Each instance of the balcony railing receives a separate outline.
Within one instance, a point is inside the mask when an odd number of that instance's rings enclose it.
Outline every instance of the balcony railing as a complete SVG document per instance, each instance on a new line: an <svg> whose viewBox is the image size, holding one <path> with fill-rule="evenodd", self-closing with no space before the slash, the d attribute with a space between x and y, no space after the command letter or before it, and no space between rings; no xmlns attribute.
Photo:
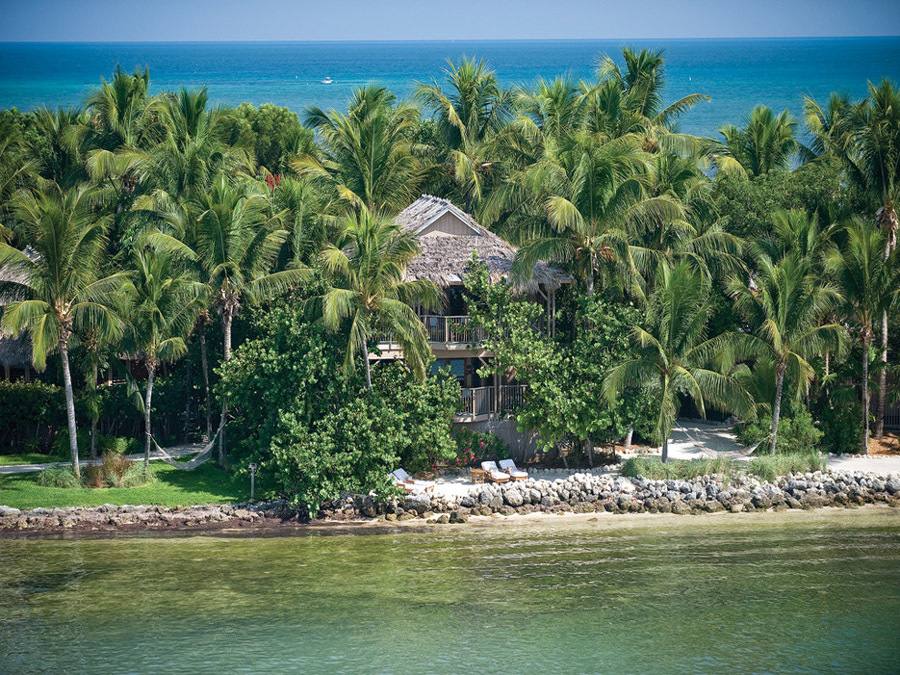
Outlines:
<svg viewBox="0 0 900 675"><path fill-rule="evenodd" d="M429 341L437 343L458 344L475 344L484 340L483 330L476 328L469 316L448 316L426 315L421 317L425 325Z"/></svg>
<svg viewBox="0 0 900 675"><path fill-rule="evenodd" d="M523 402L525 385L504 385L498 388L491 386L486 387L466 388L461 389L462 409L456 418L460 419L467 419L501 413L511 412Z"/></svg>

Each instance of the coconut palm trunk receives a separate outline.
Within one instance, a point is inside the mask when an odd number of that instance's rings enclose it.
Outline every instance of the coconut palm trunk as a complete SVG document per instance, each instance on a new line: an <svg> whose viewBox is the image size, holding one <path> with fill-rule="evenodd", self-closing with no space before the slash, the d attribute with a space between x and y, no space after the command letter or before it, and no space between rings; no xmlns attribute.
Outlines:
<svg viewBox="0 0 900 675"><path fill-rule="evenodd" d="M770 454L775 454L777 441L777 436L782 399L784 378L786 368L785 364L779 363L776 367L776 386L775 399L773 407L773 416L770 443Z"/></svg>
<svg viewBox="0 0 900 675"><path fill-rule="evenodd" d="M98 413L95 406L92 406L91 417L91 440L90 455L91 459L97 459L97 431ZM91 379L90 386L92 393L96 393L98 377L98 365L95 360L92 365Z"/></svg>
<svg viewBox="0 0 900 675"><path fill-rule="evenodd" d="M881 332L882 342L881 360L882 364L879 374L879 385L876 403L875 435L878 440L882 440L884 435L884 427L885 405L887 390L887 373L889 336L888 315L886 309L882 314L882 328ZM897 243L898 217L891 200L882 207L879 225L886 233L884 257L887 261L893 249Z"/></svg>
<svg viewBox="0 0 900 675"><path fill-rule="evenodd" d="M207 439L212 437L212 419L210 395L209 376L206 337L206 319L204 316L200 321L199 339L200 343L201 365L204 383L206 426Z"/></svg>
<svg viewBox="0 0 900 675"><path fill-rule="evenodd" d="M666 433L663 438L661 460L663 463L667 463L668 459L668 433Z"/></svg>
<svg viewBox="0 0 900 675"><path fill-rule="evenodd" d="M862 398L864 423L863 427L862 444L862 455L869 455L868 451L870 428L870 400L869 385L868 381L869 377L868 352L871 339L866 335L863 340L862 361Z"/></svg>
<svg viewBox="0 0 900 675"><path fill-rule="evenodd" d="M585 454L587 455L590 467L593 468L594 445L592 439L585 439L584 444Z"/></svg>
<svg viewBox="0 0 900 675"><path fill-rule="evenodd" d="M151 426L151 409L152 397L155 369L155 363L151 362L147 364L148 374L148 378L145 396L144 408L145 434L145 456L144 461L145 469L149 469L149 463L152 439Z"/></svg>
<svg viewBox="0 0 900 675"><path fill-rule="evenodd" d="M68 335L64 333L65 337L61 338L59 345L62 364L64 384L71 459L73 472L76 479L80 481L80 473L74 400L72 381L69 362L68 347Z"/></svg>
<svg viewBox="0 0 900 675"><path fill-rule="evenodd" d="M367 391L371 392L371 371L367 341L363 339L362 346L362 351L364 363L365 370Z"/></svg>
<svg viewBox="0 0 900 675"><path fill-rule="evenodd" d="M226 308L222 315L223 324L224 346L223 355L226 363L231 359L231 333L233 318L232 312ZM224 466L226 449L225 442L225 424L227 412L227 400L223 399L221 416L220 421L218 459L219 466Z"/></svg>

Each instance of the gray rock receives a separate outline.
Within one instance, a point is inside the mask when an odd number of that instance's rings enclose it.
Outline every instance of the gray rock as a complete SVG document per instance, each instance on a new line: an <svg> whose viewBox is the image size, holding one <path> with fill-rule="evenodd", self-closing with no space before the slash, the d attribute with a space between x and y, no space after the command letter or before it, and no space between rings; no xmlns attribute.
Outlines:
<svg viewBox="0 0 900 675"><path fill-rule="evenodd" d="M404 496L403 507L408 511L413 511L421 516L430 509L431 501L429 497L422 493L415 493Z"/></svg>
<svg viewBox="0 0 900 675"><path fill-rule="evenodd" d="M508 490L505 494L504 498L507 504L513 507L518 507L522 505L524 501L523 497L521 493L518 489L513 489Z"/></svg>

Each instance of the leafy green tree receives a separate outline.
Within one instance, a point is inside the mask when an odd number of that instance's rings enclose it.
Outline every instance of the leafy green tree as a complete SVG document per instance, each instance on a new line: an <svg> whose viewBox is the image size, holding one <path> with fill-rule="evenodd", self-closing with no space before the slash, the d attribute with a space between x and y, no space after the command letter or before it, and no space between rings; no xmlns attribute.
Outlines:
<svg viewBox="0 0 900 675"><path fill-rule="evenodd" d="M431 354L424 325L410 305L417 304L426 307L440 306L441 294L431 280L404 280L405 267L420 252L415 234L386 219L374 216L364 209L357 218L350 215L345 221L343 231L334 242L323 250L322 256L330 287L319 299L321 313L326 327L333 331L344 329L348 332L344 372L354 370L357 354L361 352L365 370L367 389L372 390L368 343L377 331L389 333L402 349L405 363L420 379L425 377L425 366Z"/></svg>
<svg viewBox="0 0 900 675"><path fill-rule="evenodd" d="M133 149L148 148L159 142L161 130L158 121L156 102L149 97L149 69L137 69L130 75L117 68L110 83L103 79L100 87L91 93L87 100L87 107L94 117L84 131L90 131L92 145L96 148L114 152L122 148Z"/></svg>
<svg viewBox="0 0 900 675"><path fill-rule="evenodd" d="M309 154L300 155L290 164L300 175L319 178L334 189L343 201L355 209L366 208L373 212L379 211L396 212L407 206L415 197L422 175L412 140L419 112L411 106L396 103L395 96L384 88L370 86L356 90L350 101L347 115L334 111L327 113L315 106L306 111L305 122L320 134L324 143L322 158Z"/></svg>
<svg viewBox="0 0 900 675"><path fill-rule="evenodd" d="M732 278L728 284L728 290L740 310L746 315L756 332L733 334L742 344L737 348L740 355L751 355L768 359L774 362L775 396L772 408L772 421L769 447L772 454L776 448L785 374L790 373L791 381L796 382L798 397L815 377L815 371L809 360L829 349L836 352L843 339L843 329L837 323L821 324L822 320L840 298L838 290L816 273L809 258L804 258L798 249L776 264L763 254L757 261L757 273L753 280L753 288L742 278Z"/></svg>
<svg viewBox="0 0 900 675"><path fill-rule="evenodd" d="M32 345L34 366L39 370L45 369L47 355L56 348L60 353L65 391L71 459L74 475L80 477L73 388L69 357L69 344L75 330L92 327L104 336L113 337L121 334L123 322L113 308L115 294L125 279L121 273L100 278L101 258L105 244L106 219L95 217L91 191L84 187L68 190L50 182L40 190L20 195L13 203L17 239L31 248L27 253L0 242L0 268L6 267L18 282L14 284L25 297L5 305L2 320L4 330L16 335L27 329Z"/></svg>
<svg viewBox="0 0 900 675"><path fill-rule="evenodd" d="M158 365L162 362L171 362L182 356L187 350L185 338L193 324L206 288L186 271L178 268L173 258L149 248L145 250L138 249L134 251L129 282L124 288L129 304L130 333L128 341L143 361L148 374L144 399L145 449L145 467L149 466L152 433L151 418L154 378Z"/></svg>
<svg viewBox="0 0 900 675"><path fill-rule="evenodd" d="M258 164L271 173L284 174L289 168L290 160L296 155L316 153L313 132L302 125L297 114L288 108L266 103L261 104L258 108L248 103L242 103L234 111L234 116L246 123L253 138L253 147Z"/></svg>
<svg viewBox="0 0 900 675"><path fill-rule="evenodd" d="M884 231L871 228L859 219L853 219L846 228L846 242L841 249L834 248L829 252L826 267L833 276L843 295L848 319L854 324L862 350L862 363L861 386L864 421L861 450L863 455L868 455L870 405L869 382L869 350L875 334L876 324L884 312L896 307L900 296L900 255L895 248L885 259L884 253L887 236Z"/></svg>
<svg viewBox="0 0 900 675"><path fill-rule="evenodd" d="M668 460L668 439L680 406L679 394L691 398L701 414L705 415L706 402L741 416L752 417L755 413L752 398L734 377L711 368L710 364L720 351L730 348L734 339L727 335L706 339L706 330L711 308L708 283L697 269L685 260L674 265L660 264L644 325L649 327L633 326L633 335L640 347L637 355L614 366L604 381L603 390L610 402L615 402L617 396L629 386L650 387L658 411L653 435L662 442L662 461Z"/></svg>

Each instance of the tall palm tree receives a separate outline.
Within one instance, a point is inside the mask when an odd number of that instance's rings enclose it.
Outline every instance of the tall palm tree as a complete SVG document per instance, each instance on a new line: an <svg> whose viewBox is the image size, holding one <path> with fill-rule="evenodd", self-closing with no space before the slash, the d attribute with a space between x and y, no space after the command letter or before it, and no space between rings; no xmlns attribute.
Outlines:
<svg viewBox="0 0 900 675"><path fill-rule="evenodd" d="M870 426L869 363L869 350L875 334L876 324L885 312L896 306L900 295L900 253L894 248L885 259L884 253L887 236L885 231L872 228L856 217L846 227L846 242L841 249L834 247L828 254L826 268L833 276L844 296L848 318L855 326L862 352L862 376L861 385L864 421L864 430L862 440L862 453L867 455Z"/></svg>
<svg viewBox="0 0 900 675"><path fill-rule="evenodd" d="M111 81L102 80L101 86L90 94L87 100L87 107L93 116L90 125L94 132L93 144L97 147L109 151L113 151L123 148L147 148L158 143L160 130L157 122L156 108L149 96L149 69L136 69L134 73L129 75L118 66Z"/></svg>
<svg viewBox="0 0 900 675"><path fill-rule="evenodd" d="M582 132L567 140L557 152L542 159L522 173L517 179L537 206L522 223L524 243L517 254L513 270L518 278L528 278L537 260L570 264L590 295L594 293L596 276L603 273L605 267L624 268L627 274L634 269L627 228L638 222L654 218L679 218L684 215L680 203L667 196L649 197L645 193L647 157L639 148L640 139L633 135L605 142L596 135Z"/></svg>
<svg viewBox="0 0 900 675"><path fill-rule="evenodd" d="M488 153L490 138L512 120L511 93L500 86L494 73L484 63L473 58L464 58L456 64L448 59L448 67L443 71L447 85L446 91L436 79L430 84L418 84L416 95L426 109L433 113L446 156L447 169L461 189L466 212L471 213L473 204L482 198L485 175L491 166Z"/></svg>
<svg viewBox="0 0 900 675"><path fill-rule="evenodd" d="M797 125L796 121L787 110L777 115L767 106L759 105L752 109L746 118L744 128L739 128L731 124L720 127L719 132L723 139L713 157L719 170L727 173L746 174L757 176L774 171L787 170L800 149L800 145L794 136Z"/></svg>
<svg viewBox="0 0 900 675"><path fill-rule="evenodd" d="M868 98L854 104L848 98L833 94L827 107L823 108L809 97L806 102L806 121L815 138L816 148L821 152L831 152L840 158L850 180L878 205L875 215L876 226L886 231L884 257L897 247L897 234L900 227L896 205L900 199L900 90L885 77L879 84L868 83ZM876 435L879 440L883 437L889 338L888 313L883 313L881 319L882 346L876 409Z"/></svg>
<svg viewBox="0 0 900 675"><path fill-rule="evenodd" d="M80 143L82 136L80 132L89 119L82 109L66 109L50 110L46 108L37 108L33 113L35 134L29 137L29 156L35 161L40 175L66 189L74 187L86 178Z"/></svg>
<svg viewBox="0 0 900 675"><path fill-rule="evenodd" d="M689 396L704 416L707 402L730 412L749 417L755 414L752 399L736 379L708 367L716 351L729 347L728 340L720 336L711 340L706 339L707 324L711 310L708 282L697 268L685 260L673 266L666 262L660 263L655 282L655 290L650 299L645 327L634 325L633 334L640 347L638 355L613 367L604 381L603 390L611 402L628 386L649 387L655 395L658 408L654 433L662 443L662 461L668 461L668 439L679 410L679 393Z"/></svg>
<svg viewBox="0 0 900 675"><path fill-rule="evenodd" d="M322 257L331 287L319 300L321 312L326 328L338 331L349 320L347 348L344 365L345 373L354 369L357 354L361 352L365 369L367 388L372 389L368 342L376 332L389 332L402 348L405 363L420 379L425 377L425 366L430 350L424 325L411 306L437 307L440 303L440 292L430 280L404 280L405 267L420 252L415 234L386 219L371 214L365 210L357 217L347 217L344 230L334 243L323 250Z"/></svg>
<svg viewBox="0 0 900 675"><path fill-rule="evenodd" d="M133 254L130 278L124 289L129 302L130 334L128 341L135 352L143 361L148 374L144 400L145 432L145 467L149 466L152 433L151 420L153 385L157 367L162 362L175 360L186 352L185 337L194 323L205 288L186 271L177 267L175 258L149 248L145 250L136 249Z"/></svg>
<svg viewBox="0 0 900 675"><path fill-rule="evenodd" d="M24 299L6 304L2 319L3 329L15 335L27 330L32 343L34 365L39 371L45 368L47 355L54 349L59 349L62 365L72 467L76 478L80 476L73 389L69 357L69 344L74 331L91 326L105 337L113 338L121 334L124 323L113 309L115 294L125 279L121 273L101 278L98 272L101 266L107 219L97 218L94 212L91 191L85 187L66 190L53 183L48 183L42 189L17 196L13 205L18 239L30 247L31 256L4 243L0 243L0 267L8 267L21 281L19 285Z"/></svg>
<svg viewBox="0 0 900 675"><path fill-rule="evenodd" d="M831 284L822 280L808 259L795 251L776 263L763 254L756 261L757 273L751 286L744 278L732 277L727 286L728 293L734 298L735 304L755 328L755 333L741 333L734 336L740 343L738 348L740 356L753 356L774 362L775 395L772 407L772 424L769 448L771 453L775 452L785 376L789 372L792 381L797 383L799 394L814 378L815 372L808 359L829 349L833 351L839 348L843 338L843 330L838 323L822 324L821 320L839 300L838 290Z"/></svg>
<svg viewBox="0 0 900 675"><path fill-rule="evenodd" d="M280 214L271 215L264 185L257 181L245 181L233 186L221 173L214 181L210 193L197 196L191 210L199 214L195 222L171 221L174 226L185 225L190 229L176 229L174 235L156 231L148 235L148 241L164 251L181 257L193 265L199 281L207 286L214 306L221 318L224 338L223 359L227 361L231 359L233 321L243 302L256 302L284 291L304 278L309 271L302 269L292 269L275 272L271 270L289 233L280 227ZM219 461L224 464L224 428L220 434ZM222 420L224 424L227 407L223 401Z"/></svg>
<svg viewBox="0 0 900 675"><path fill-rule="evenodd" d="M290 164L302 176L311 176L321 179L334 188L341 199L354 209L366 208L372 211L396 212L408 205L415 196L422 177L413 137L418 111L410 106L396 103L395 96L384 88L369 86L355 91L350 101L347 115L334 111L327 113L317 107L308 108L305 122L318 131L324 142L324 158L303 154Z"/></svg>

